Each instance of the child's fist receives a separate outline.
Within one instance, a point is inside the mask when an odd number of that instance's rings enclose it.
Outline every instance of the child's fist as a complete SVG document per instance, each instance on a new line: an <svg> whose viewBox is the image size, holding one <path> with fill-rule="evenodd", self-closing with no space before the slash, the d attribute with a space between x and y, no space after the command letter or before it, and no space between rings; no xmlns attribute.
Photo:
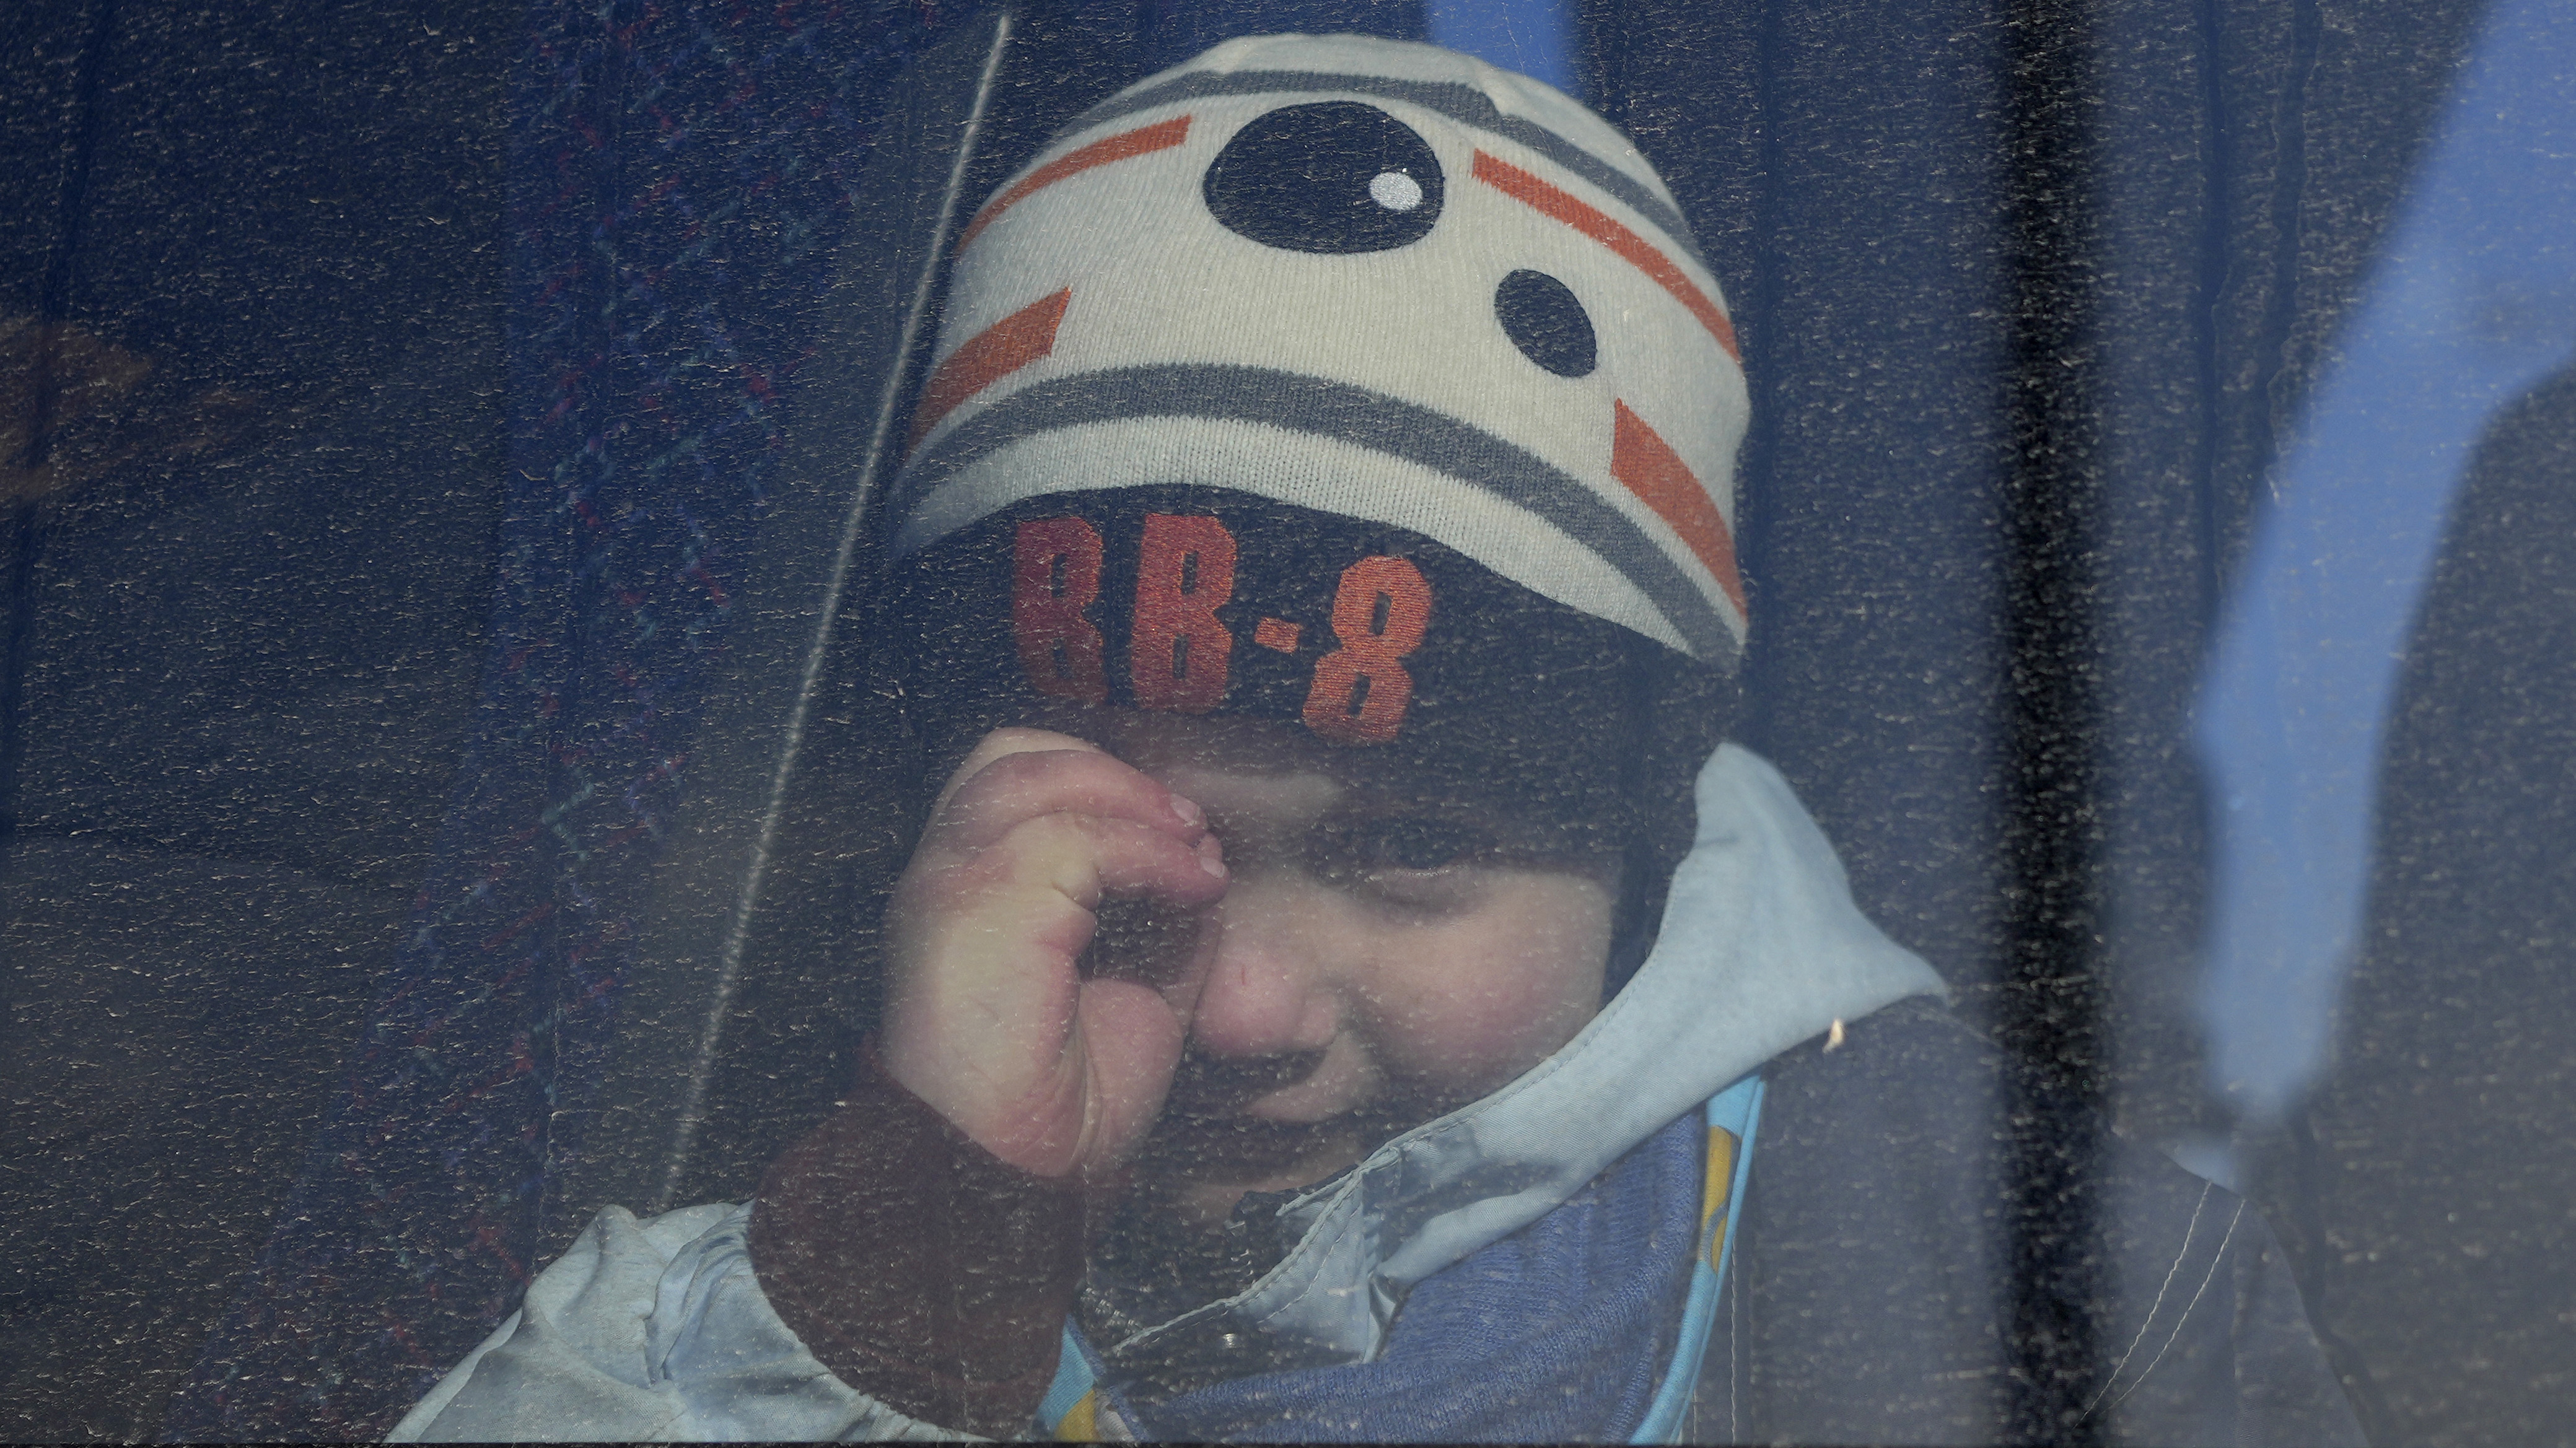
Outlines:
<svg viewBox="0 0 2576 1448"><path fill-rule="evenodd" d="M1002 729L982 740L946 784L892 900L888 918L889 995L879 1058L890 1075L1002 1161L1043 1176L1106 1176L1132 1157L1157 1118L1181 1054L1193 999L1205 972L1204 950L1184 945L1174 959L1084 977L1078 962L1094 936L1103 897L1125 897L1188 911L1217 901L1228 885L1221 851L1198 806L1084 740L1034 729Z"/></svg>

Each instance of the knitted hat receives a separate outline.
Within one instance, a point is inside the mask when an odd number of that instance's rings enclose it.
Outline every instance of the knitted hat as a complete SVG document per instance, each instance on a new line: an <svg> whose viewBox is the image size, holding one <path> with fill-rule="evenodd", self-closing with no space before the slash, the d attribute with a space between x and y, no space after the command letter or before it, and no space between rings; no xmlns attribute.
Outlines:
<svg viewBox="0 0 2576 1448"><path fill-rule="evenodd" d="M1746 623L1731 541L1733 456L1747 419L1746 391L1720 298L1668 193L1613 128L1550 88L1432 46L1346 36L1233 40L1082 115L962 229L941 340L887 513L896 578L877 637L904 641L906 710L946 756L1043 699L1278 718L1463 796L1507 794L1512 811L1629 855L1626 956L1640 955L1689 832L1689 780L1711 746Z"/></svg>
<svg viewBox="0 0 2576 1448"><path fill-rule="evenodd" d="M1748 419L1746 390L1720 294L1668 192L1616 130L1552 88L1435 47L1352 36L1236 39L1137 85L1081 116L962 229L936 366L920 399L894 497L892 554L899 560L1029 497L1173 483L1219 487L1426 537L1544 598L1722 668L1733 665L1746 625L1733 553L1733 457Z"/></svg>

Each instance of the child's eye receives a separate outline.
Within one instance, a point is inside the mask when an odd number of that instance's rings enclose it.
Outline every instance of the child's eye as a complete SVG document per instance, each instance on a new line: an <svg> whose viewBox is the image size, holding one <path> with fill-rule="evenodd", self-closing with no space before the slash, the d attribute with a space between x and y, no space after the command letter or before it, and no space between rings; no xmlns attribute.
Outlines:
<svg viewBox="0 0 2576 1448"><path fill-rule="evenodd" d="M1392 815L1348 821L1324 828L1322 872L1328 876L1355 876L1393 870L1427 872L1490 857L1498 846L1493 832L1472 822L1433 815Z"/></svg>

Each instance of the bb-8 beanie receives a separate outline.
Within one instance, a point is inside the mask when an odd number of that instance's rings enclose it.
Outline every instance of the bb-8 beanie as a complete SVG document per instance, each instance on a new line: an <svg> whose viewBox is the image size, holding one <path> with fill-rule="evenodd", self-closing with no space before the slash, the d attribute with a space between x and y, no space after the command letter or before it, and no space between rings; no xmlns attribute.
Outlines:
<svg viewBox="0 0 2576 1448"><path fill-rule="evenodd" d="M1705 714L1731 677L1747 626L1733 548L1734 458L1749 412L1725 303L1669 193L1617 130L1552 88L1438 47L1362 37L1290 35L1231 40L1084 113L962 226L935 361L919 398L885 518L894 573L884 636L904 641L907 709L955 752L1031 697L1293 720L1332 744L1400 753L1559 820L1654 836L1654 904L1679 850L1633 803L1679 794L1686 842L1689 775L1655 763L1696 769L1714 720L1659 745L1656 700L1679 682Z"/></svg>

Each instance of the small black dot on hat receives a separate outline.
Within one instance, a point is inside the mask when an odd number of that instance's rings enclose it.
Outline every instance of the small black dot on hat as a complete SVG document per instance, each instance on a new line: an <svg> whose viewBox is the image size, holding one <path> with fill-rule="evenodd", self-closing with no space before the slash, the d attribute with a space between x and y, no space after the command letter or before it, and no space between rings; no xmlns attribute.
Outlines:
<svg viewBox="0 0 2576 1448"><path fill-rule="evenodd" d="M1536 270L1520 269L1507 274L1495 293L1495 313L1510 340L1528 359L1550 373L1577 379L1594 371L1597 361L1596 337L1588 314L1575 294L1562 281Z"/></svg>

